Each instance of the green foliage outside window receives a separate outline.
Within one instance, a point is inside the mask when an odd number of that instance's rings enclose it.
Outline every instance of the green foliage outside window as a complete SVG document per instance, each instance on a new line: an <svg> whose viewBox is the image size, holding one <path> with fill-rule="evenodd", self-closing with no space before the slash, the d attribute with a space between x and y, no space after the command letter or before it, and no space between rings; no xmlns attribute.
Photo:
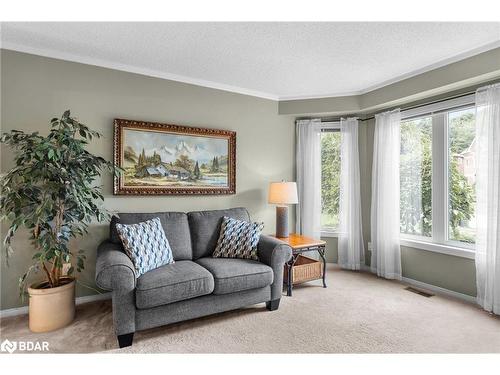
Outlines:
<svg viewBox="0 0 500 375"><path fill-rule="evenodd" d="M450 165L449 188L450 192L449 199L449 232L450 239L468 243L475 243L475 232L469 228L467 224L475 216L475 204L476 200L474 184L469 183L468 179L459 171L457 160L455 156L467 151L474 140L475 134L475 115L473 110L465 110L450 114L449 127L449 150L450 156L449 161Z"/></svg>
<svg viewBox="0 0 500 375"><path fill-rule="evenodd" d="M411 121L402 122L401 129L400 172L400 229L401 233L431 237L432 235L432 155L431 151L432 143L432 121L430 117Z"/></svg>
<svg viewBox="0 0 500 375"><path fill-rule="evenodd" d="M432 119L429 117L401 123L400 186L400 229L402 233L431 237L432 233ZM475 189L460 171L454 155L459 154L466 150L473 141L475 133L474 113L469 113L451 119L449 129L450 148L449 169L449 214L450 238L463 242L474 243L474 235L466 234L462 229L462 224L474 217L475 195ZM421 188L421 198L419 204L414 204L413 194ZM416 164L419 169L419 173L415 173Z"/></svg>
<svg viewBox="0 0 500 375"><path fill-rule="evenodd" d="M401 122L400 183L400 229L402 233L428 237L432 237L432 117L427 117ZM474 112L469 111L454 117L450 117L449 132L449 213L450 239L457 240L462 242L475 243L474 235L463 230L463 224L474 217L475 197L475 189L461 172L454 156L468 149L473 141L475 134ZM323 228L336 228L338 223L340 188L340 132L333 131L321 133L321 199L322 209L321 224Z"/></svg>
<svg viewBox="0 0 500 375"><path fill-rule="evenodd" d="M322 209L321 224L323 228L337 228L339 220L338 217L339 210L340 188L340 132L325 132L321 134L321 187L322 191L321 198Z"/></svg>

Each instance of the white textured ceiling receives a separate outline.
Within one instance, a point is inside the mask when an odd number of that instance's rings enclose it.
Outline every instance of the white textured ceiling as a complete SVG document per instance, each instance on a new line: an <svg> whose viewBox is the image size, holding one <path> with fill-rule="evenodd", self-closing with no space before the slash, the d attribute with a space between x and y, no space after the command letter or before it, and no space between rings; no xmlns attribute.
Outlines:
<svg viewBox="0 0 500 375"><path fill-rule="evenodd" d="M281 99L358 94L459 59L500 46L500 23L371 23L367 22L345 23L62 23L2 23L2 47L120 69L275 99Z"/></svg>

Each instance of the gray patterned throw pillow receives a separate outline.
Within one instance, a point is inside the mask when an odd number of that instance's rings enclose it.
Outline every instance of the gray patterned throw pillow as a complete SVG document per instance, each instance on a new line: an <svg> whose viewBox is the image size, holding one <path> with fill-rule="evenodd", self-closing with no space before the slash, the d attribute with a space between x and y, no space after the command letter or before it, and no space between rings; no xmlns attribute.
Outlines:
<svg viewBox="0 0 500 375"><path fill-rule="evenodd" d="M237 258L259 260L257 253L257 245L259 241L261 233L264 227L264 223L249 222L235 219L225 216L224 215L221 227L220 235L212 257L231 258Z"/></svg>
<svg viewBox="0 0 500 375"><path fill-rule="evenodd" d="M125 251L132 261L136 271L137 277L151 270L167 264L174 263L172 252L159 218L154 219L136 224L116 224L116 229L124 247Z"/></svg>

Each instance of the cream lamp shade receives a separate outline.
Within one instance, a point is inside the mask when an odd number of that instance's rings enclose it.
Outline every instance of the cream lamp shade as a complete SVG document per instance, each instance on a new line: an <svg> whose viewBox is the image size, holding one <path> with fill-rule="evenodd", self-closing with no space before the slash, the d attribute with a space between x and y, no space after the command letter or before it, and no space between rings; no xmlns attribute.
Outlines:
<svg viewBox="0 0 500 375"><path fill-rule="evenodd" d="M298 203L297 187L295 182L271 182L269 188L268 199L268 203L281 205L296 204Z"/></svg>

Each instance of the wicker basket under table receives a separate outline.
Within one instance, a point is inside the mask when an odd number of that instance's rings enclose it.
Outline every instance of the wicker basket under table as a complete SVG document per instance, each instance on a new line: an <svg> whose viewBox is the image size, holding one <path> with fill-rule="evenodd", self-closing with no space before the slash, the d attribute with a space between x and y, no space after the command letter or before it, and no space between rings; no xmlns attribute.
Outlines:
<svg viewBox="0 0 500 375"><path fill-rule="evenodd" d="M292 284L296 285L305 282L323 278L323 264L319 261L303 255L298 255L296 260L292 269ZM288 268L285 264L284 271L284 280L288 280Z"/></svg>

